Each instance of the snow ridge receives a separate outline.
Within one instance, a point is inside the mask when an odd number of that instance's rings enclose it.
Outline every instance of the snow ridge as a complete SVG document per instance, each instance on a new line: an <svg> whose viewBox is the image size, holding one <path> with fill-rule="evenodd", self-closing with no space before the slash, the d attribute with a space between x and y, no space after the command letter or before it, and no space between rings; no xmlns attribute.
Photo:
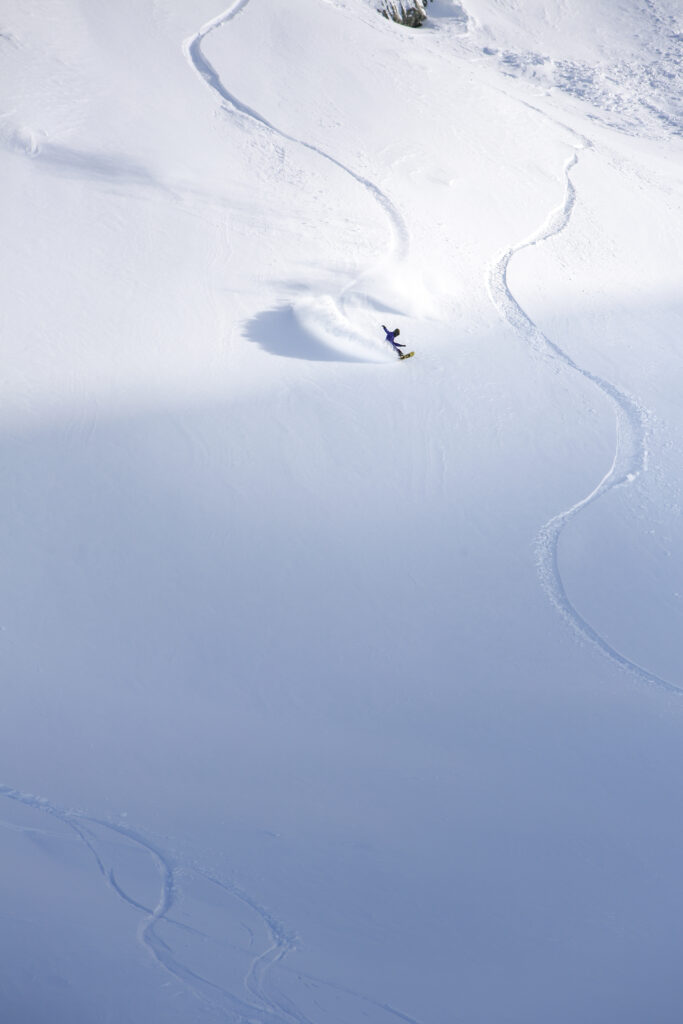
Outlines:
<svg viewBox="0 0 683 1024"><path fill-rule="evenodd" d="M385 192L375 183L350 167L330 153L310 142L292 135L279 128L258 111L240 100L225 87L217 71L202 51L202 42L210 33L226 24L246 8L250 0L238 0L230 8L200 28L198 32L184 41L183 51L192 68L199 76L234 112L251 120L283 140L305 148L337 167L364 188L379 205L389 221L391 230L390 248L386 258L401 261L407 257L410 247L410 237L407 225L401 213ZM362 274L343 288L336 303L343 309L345 297L364 274Z"/></svg>
<svg viewBox="0 0 683 1024"><path fill-rule="evenodd" d="M540 531L536 543L537 568L543 589L559 613L581 638L588 641L613 662L633 675L642 682L660 687L671 692L682 693L683 689L642 667L622 654L583 617L568 596L559 566L558 548L562 530L580 511L613 489L632 483L647 466L646 426L647 412L634 399L610 382L577 364L565 351L547 337L516 301L508 285L507 270L513 256L524 249L539 244L564 230L569 222L576 203L576 190L571 178L571 172L579 160L577 150L564 166L565 194L562 204L552 212L537 233L504 253L491 269L488 284L492 301L503 317L516 330L542 355L550 355L595 385L612 403L616 417L617 439L612 464L602 479L588 495L547 522Z"/></svg>

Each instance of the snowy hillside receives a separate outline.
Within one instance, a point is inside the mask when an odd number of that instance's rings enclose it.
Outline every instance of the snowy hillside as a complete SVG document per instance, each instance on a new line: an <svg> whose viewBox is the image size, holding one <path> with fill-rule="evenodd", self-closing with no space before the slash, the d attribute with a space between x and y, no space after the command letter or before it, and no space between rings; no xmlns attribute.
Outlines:
<svg viewBox="0 0 683 1024"><path fill-rule="evenodd" d="M414 31L381 18L370 0L238 0L224 10L207 0L6 0L0 11L0 170L3 236L0 434L3 493L0 590L3 698L0 732L0 1019L15 1024L400 1024L673 1024L680 1019L683 827L683 526L681 516L683 330L683 15L677 0L433 0L425 26ZM399 363L381 326L396 328L415 358Z"/></svg>

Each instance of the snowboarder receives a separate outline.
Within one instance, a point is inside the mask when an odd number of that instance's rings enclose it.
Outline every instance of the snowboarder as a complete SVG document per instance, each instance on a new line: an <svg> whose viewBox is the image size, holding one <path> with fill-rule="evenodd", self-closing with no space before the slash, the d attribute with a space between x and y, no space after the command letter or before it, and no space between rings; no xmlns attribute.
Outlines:
<svg viewBox="0 0 683 1024"><path fill-rule="evenodd" d="M386 336L386 340L389 342L400 357L401 355L400 349L406 347L405 345L395 341L395 339L400 333L400 329L396 328L392 331L388 330L385 325L382 325Z"/></svg>

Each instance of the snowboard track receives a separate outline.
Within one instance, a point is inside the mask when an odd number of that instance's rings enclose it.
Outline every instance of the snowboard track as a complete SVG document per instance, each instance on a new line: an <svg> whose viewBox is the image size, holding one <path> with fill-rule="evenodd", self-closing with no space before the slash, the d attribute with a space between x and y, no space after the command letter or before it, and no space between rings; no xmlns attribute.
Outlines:
<svg viewBox="0 0 683 1024"><path fill-rule="evenodd" d="M570 174L579 160L578 147L564 167L565 194L561 206L554 210L534 235L506 251L490 269L488 285L492 301L504 319L541 355L560 363L594 385L613 404L616 420L616 446L611 466L597 485L588 495L551 519L541 528L536 541L537 568L542 586L553 605L579 638L589 643L620 668L628 672L641 682L680 695L683 688L646 669L620 652L581 614L568 595L559 564L559 542L564 527L584 509L611 491L631 484L647 467L647 411L632 397L609 381L576 363L572 357L543 333L536 323L526 314L511 292L507 278L508 267L513 257L524 249L538 245L563 231L569 222L576 203L576 190Z"/></svg>
<svg viewBox="0 0 683 1024"><path fill-rule="evenodd" d="M297 939L257 900L237 885L194 861L163 849L160 843L126 824L91 816L78 809L67 810L42 797L20 791L8 785L0 785L0 797L57 820L85 847L109 890L140 917L136 938L158 966L194 996L203 1007L233 1024L313 1024L310 1018L270 982L269 973L277 964L286 971L282 961L296 947ZM175 909L183 913L182 881L190 876L200 879L219 890L232 901L236 915L242 912L261 922L266 934L266 948L253 957L242 982L243 992L237 993L214 979L204 976L184 962L160 933L162 926L169 932L175 929L198 936L204 943L211 939L206 933L171 915ZM152 907L131 896L117 879L111 861L115 855L110 850L123 847L135 850L151 860L158 879L158 897ZM372 1006L402 1024L419 1024L413 1018L383 1003L332 982L322 980L297 970L294 975L300 983L322 990L343 993L359 1004L364 1017ZM28 833L45 831L32 825L17 825L13 830ZM239 921L249 936L248 947L254 947L254 932L245 921ZM227 959L233 946L228 939L222 939Z"/></svg>
<svg viewBox="0 0 683 1024"><path fill-rule="evenodd" d="M380 207L387 218L391 229L391 242L386 260L405 261L410 249L410 234L402 214L386 193L373 181L353 169L332 154L310 142L292 135L278 127L257 110L243 102L225 86L220 76L202 50L202 42L212 32L222 27L239 15L252 0L238 0L232 6L204 25L195 34L184 41L182 50L192 69L211 90L218 96L229 111L250 121L279 139L310 151L334 166L350 177L365 190ZM336 303L343 317L345 298L365 275L368 271L362 271L344 286L337 298Z"/></svg>
<svg viewBox="0 0 683 1024"><path fill-rule="evenodd" d="M204 977L182 962L158 932L159 925L165 924L202 935L199 931L171 918L171 910L180 903L177 882L179 875L188 871L221 888L260 917L273 945L255 960L271 955L274 949L280 951L281 957L293 944L293 940L270 914L239 888L192 864L188 865L162 850L160 846L129 826L89 816L79 810L65 810L43 798L2 785L0 791L1 796L56 818L76 835L92 856L105 883L115 896L142 916L137 931L137 939L158 965L187 989L207 1007L222 1014L226 1020L238 1022L255 1021L261 1024L280 1024L295 1021L299 1024L311 1024L303 1016L289 1013L275 1005L263 989L254 986L248 991L254 1001L246 1002L212 979ZM131 845L151 859L159 878L159 892L156 904L150 908L130 896L117 880L100 847L112 841Z"/></svg>

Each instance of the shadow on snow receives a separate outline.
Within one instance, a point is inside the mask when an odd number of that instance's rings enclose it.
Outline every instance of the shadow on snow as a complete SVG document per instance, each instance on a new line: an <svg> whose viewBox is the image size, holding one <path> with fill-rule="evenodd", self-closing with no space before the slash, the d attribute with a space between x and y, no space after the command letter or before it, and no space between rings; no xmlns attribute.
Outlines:
<svg viewBox="0 0 683 1024"><path fill-rule="evenodd" d="M292 307L288 305L259 313L245 324L246 337L271 353L284 357L310 361L352 362L356 363L365 361L327 344L322 340L316 337L301 324Z"/></svg>

